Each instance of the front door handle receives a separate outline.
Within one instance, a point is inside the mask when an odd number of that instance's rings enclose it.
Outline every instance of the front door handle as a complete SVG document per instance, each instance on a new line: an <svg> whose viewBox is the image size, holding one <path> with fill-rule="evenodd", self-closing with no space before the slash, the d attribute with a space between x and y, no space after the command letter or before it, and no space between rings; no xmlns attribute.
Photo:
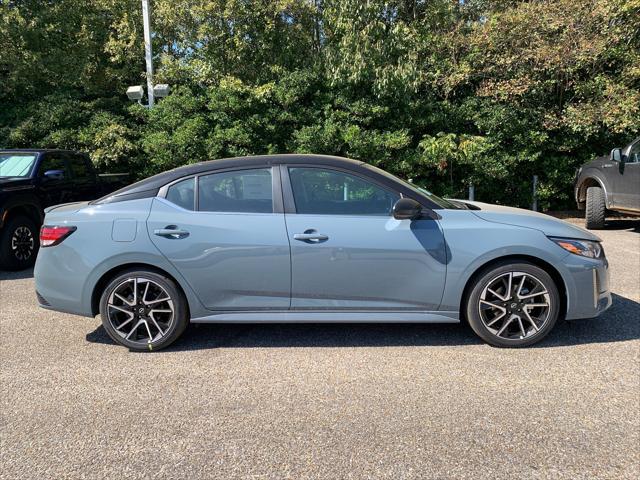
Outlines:
<svg viewBox="0 0 640 480"><path fill-rule="evenodd" d="M298 233L293 236L295 240L302 241L306 243L320 243L328 240L329 238L327 235L318 233L315 229L309 229L302 233Z"/></svg>
<svg viewBox="0 0 640 480"><path fill-rule="evenodd" d="M162 229L157 229L153 231L155 235L164 237L170 239L180 239L185 238L189 236L189 232L184 230L180 230L176 225L169 225Z"/></svg>

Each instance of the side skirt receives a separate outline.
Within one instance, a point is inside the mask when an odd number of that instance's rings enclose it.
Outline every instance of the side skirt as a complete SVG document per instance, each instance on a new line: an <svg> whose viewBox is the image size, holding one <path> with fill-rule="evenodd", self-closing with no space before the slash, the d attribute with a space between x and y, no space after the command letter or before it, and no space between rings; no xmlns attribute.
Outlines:
<svg viewBox="0 0 640 480"><path fill-rule="evenodd" d="M262 311L256 312L244 311L242 312L224 312L191 319L191 323L459 323L459 313L452 311L426 312L388 311Z"/></svg>

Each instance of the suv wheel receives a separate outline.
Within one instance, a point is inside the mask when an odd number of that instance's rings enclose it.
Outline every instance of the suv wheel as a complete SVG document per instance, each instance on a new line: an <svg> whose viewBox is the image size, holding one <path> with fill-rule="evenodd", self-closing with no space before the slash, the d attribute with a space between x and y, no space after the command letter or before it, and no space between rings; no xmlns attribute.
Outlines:
<svg viewBox="0 0 640 480"><path fill-rule="evenodd" d="M604 192L601 187L587 187L586 199L585 225L587 229L602 229L605 225L605 216L606 208Z"/></svg>
<svg viewBox="0 0 640 480"><path fill-rule="evenodd" d="M148 351L159 350L170 345L183 333L189 322L187 304L184 296L171 279L154 272L136 269L125 272L114 278L105 288L100 301L100 312L104 328L114 341L134 351Z"/></svg>
<svg viewBox="0 0 640 480"><path fill-rule="evenodd" d="M488 269L481 273L467 298L466 309L466 317L475 333L488 343L498 347L521 347L533 344L544 338L553 328L559 315L560 297L555 283L548 273L533 264L522 262L516 263L505 263Z"/></svg>
<svg viewBox="0 0 640 480"><path fill-rule="evenodd" d="M1 232L0 237L0 267L9 270L22 270L30 267L34 265L39 245L38 230L37 226L29 217L22 215L18 215L8 220Z"/></svg>

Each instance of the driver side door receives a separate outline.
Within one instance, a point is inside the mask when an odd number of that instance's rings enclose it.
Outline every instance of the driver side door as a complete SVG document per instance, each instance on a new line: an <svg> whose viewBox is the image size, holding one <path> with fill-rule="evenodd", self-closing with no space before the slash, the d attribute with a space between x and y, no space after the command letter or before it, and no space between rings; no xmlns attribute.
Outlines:
<svg viewBox="0 0 640 480"><path fill-rule="evenodd" d="M628 147L625 157L624 162L619 164L619 168L615 175L613 188L614 188L615 205L623 209L628 209L640 212L640 139Z"/></svg>
<svg viewBox="0 0 640 480"><path fill-rule="evenodd" d="M285 203L285 218L291 249L292 309L336 310L341 311L397 311L402 310L431 311L439 308L444 286L447 258L443 233L437 221L432 219L397 220L392 217L392 206L402 195L359 174L330 167L302 165L282 165L281 170Z"/></svg>

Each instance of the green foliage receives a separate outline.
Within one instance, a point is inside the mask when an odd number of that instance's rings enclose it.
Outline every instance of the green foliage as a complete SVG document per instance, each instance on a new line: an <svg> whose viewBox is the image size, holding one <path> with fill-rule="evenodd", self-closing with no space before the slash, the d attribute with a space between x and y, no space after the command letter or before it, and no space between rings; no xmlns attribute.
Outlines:
<svg viewBox="0 0 640 480"><path fill-rule="evenodd" d="M125 99L126 86L145 83L140 0L0 0L0 147L59 147L86 150L100 169L128 171L139 177L189 163L236 155L293 152L336 154L366 160L442 195L465 196L468 184L474 182L478 199L525 206L531 204L531 175L539 175L542 206L558 208L572 205L571 183L576 166L638 135L640 123L640 0L549 1L471 0L408 0L152 0L156 81L171 83L173 91L150 111Z"/></svg>

